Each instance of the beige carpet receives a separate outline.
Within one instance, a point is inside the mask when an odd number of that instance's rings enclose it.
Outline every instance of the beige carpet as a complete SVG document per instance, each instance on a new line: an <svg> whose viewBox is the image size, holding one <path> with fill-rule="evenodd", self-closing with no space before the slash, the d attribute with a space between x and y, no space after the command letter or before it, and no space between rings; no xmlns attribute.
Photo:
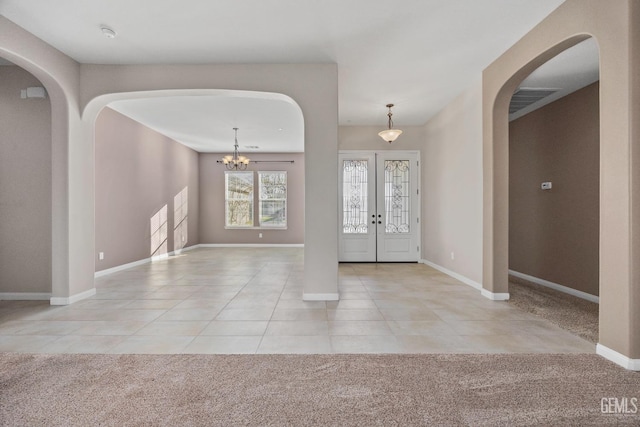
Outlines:
<svg viewBox="0 0 640 427"><path fill-rule="evenodd" d="M522 425L640 425L640 414L601 414L602 397L640 397L640 374L625 370L595 355L248 355L52 355L0 354L0 424L4 426L147 426L152 425L175 426L205 425L228 426L251 425L359 425L363 426L428 425L505 426Z"/></svg>
<svg viewBox="0 0 640 427"><path fill-rule="evenodd" d="M599 311L598 304L564 293L517 278L509 275L509 283L510 303L523 310L548 320L556 325L577 335L595 344L598 342L598 319Z"/></svg>

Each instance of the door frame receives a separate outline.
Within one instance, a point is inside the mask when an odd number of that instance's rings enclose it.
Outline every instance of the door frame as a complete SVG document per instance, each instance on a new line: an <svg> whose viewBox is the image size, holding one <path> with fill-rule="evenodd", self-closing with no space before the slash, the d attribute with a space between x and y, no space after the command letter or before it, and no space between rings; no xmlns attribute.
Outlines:
<svg viewBox="0 0 640 427"><path fill-rule="evenodd" d="M416 191L413 211L417 215L416 232L415 237L417 246L416 261L397 261L398 262L420 262L422 250L422 218L421 181L421 154L420 150L339 150L338 155L338 162L340 163L341 155L359 155L363 158L373 156L374 162L373 168L375 177L377 174L376 154L387 154L391 153L399 155L413 156L417 159L416 172ZM339 262L386 262L384 261L378 261L378 252L376 247L375 255L376 261L344 261L340 260L342 253L341 247L342 243L342 224L343 208L342 191L341 187L343 184L340 178L342 173L341 165L338 163L338 230L338 248ZM396 261L387 261L391 263Z"/></svg>

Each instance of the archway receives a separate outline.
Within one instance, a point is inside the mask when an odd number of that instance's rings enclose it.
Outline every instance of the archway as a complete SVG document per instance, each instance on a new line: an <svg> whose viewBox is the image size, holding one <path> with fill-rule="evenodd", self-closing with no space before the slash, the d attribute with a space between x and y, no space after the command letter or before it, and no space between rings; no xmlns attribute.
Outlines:
<svg viewBox="0 0 640 427"><path fill-rule="evenodd" d="M599 254L599 58L597 43L589 38L548 61L521 82L511 100L509 116L509 298L511 303L533 313L538 313L595 344L598 336Z"/></svg>
<svg viewBox="0 0 640 427"><path fill-rule="evenodd" d="M259 92L280 93L290 97L299 105L304 117L304 146L305 156L313 160L305 163L305 216L304 233L305 239L304 290L303 299L337 299L337 236L335 232L337 220L333 215L326 216L326 212L336 212L338 199L320 196L335 193L337 186L337 89L337 72L335 64L306 66L302 65L209 65L154 66L84 66L81 105L86 106L83 110L82 131L83 139L88 142L78 154L86 168L83 178L86 184L82 198L77 201L82 204L82 210L93 209L94 204L93 183L93 119L101 107L118 98L122 93L145 92L170 89L164 94L179 93L197 88L211 88L227 90L249 90ZM95 243L87 240L87 247L94 249ZM95 264L91 251L90 266Z"/></svg>
<svg viewBox="0 0 640 427"><path fill-rule="evenodd" d="M243 239L255 238L251 244L267 244L288 239L303 239L304 217L304 152L304 119L299 105L290 97L276 93L230 90L195 89L180 91L163 90L116 94L117 101L106 95L93 100L87 107L84 119L93 122L94 131L92 135L96 155L95 168L96 271L100 275L155 258L181 251L183 247L230 243L224 239L241 234ZM232 124L241 127L242 152L253 159L247 171L265 167L265 158L270 154L244 151L248 136L260 142L261 149L267 152L286 147L285 140L292 144L289 148L297 152L295 165L283 164L279 166L290 171L288 208L291 212L287 227L281 230L261 229L260 240L256 229L225 230L224 194L220 193L219 181L224 182L224 167L215 163L231 145L233 133ZM88 117L97 103L105 106L94 116ZM187 203L184 209L177 210L178 199ZM152 229L157 222L157 233L149 233L150 221ZM185 212L189 212L188 218L176 219ZM177 238L183 230L186 234Z"/></svg>
<svg viewBox="0 0 640 427"><path fill-rule="evenodd" d="M50 101L51 115L51 275L50 298L53 305L66 303L72 286L73 278L69 268L70 250L68 198L69 193L68 182L68 146L75 138L70 137L69 129L70 117L70 111L75 110L74 91L72 84L74 65L71 60L61 60L53 67L47 69L33 57L38 49L38 45L25 47L18 44L14 46L9 44L0 46L0 56L25 70L39 80L45 90ZM13 25L6 29L17 33L23 31ZM6 36L2 40L14 40L19 38ZM66 72L67 78L62 77Z"/></svg>
<svg viewBox="0 0 640 427"><path fill-rule="evenodd" d="M639 48L632 41L638 30L630 16L638 15L638 5L633 2L619 2L613 7L596 2L583 3L568 0L483 72L483 161L484 165L483 252L483 294L493 299L507 299L508 241L508 130L507 114L510 98L520 81L546 61L566 49L591 36L596 40L600 49L600 142L600 331L598 353L630 369L640 369L640 338L637 333L640 323L640 318L636 313L640 299L637 292L638 266L632 255L638 240L638 213L632 209L637 200L632 191L632 182L640 166L632 151L634 114L632 98L638 96L631 73L632 51Z"/></svg>

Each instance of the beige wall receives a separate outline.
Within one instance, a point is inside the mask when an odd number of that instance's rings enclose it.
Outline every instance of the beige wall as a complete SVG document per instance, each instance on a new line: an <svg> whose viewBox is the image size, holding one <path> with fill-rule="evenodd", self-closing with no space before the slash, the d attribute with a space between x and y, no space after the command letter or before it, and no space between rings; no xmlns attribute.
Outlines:
<svg viewBox="0 0 640 427"><path fill-rule="evenodd" d="M49 99L21 99L21 90L31 86L42 86L41 82L19 66L0 66L0 255L0 293L51 293L52 224L51 191L51 107Z"/></svg>
<svg viewBox="0 0 640 427"><path fill-rule="evenodd" d="M422 172L423 258L469 279L477 284L482 283L482 90L480 77L472 86L463 92L438 114L427 122L425 129L425 148L422 153Z"/></svg>
<svg viewBox="0 0 640 427"><path fill-rule="evenodd" d="M599 231L599 84L595 83L509 123L509 269L543 279L595 295L599 294L598 238ZM554 187L550 190L541 190L540 183L551 180Z"/></svg>
<svg viewBox="0 0 640 427"><path fill-rule="evenodd" d="M225 229L225 166L216 162L225 154L201 153L199 157L200 219L200 243L208 244L304 244L304 154L298 153L250 154L251 161L264 161L293 160L295 163L251 163L246 171L287 171L287 228L282 230L264 228L260 229ZM258 203L254 199L254 218L258 218ZM254 174L254 183L257 189L257 174ZM263 237L259 238L261 232Z"/></svg>
<svg viewBox="0 0 640 427"><path fill-rule="evenodd" d="M424 147L425 135L423 126L396 126L404 132L396 141L391 144L381 139L377 134L386 127L383 125L379 126L339 126L339 150L358 150L373 151L396 150L422 150Z"/></svg>
<svg viewBox="0 0 640 427"><path fill-rule="evenodd" d="M199 206L198 153L171 139L109 108L104 108L97 118L95 139L96 219L96 242L95 255L96 271L102 270L151 257L151 219L163 206L167 206L167 244L158 251L157 255L199 243ZM188 207L187 225L188 237L186 241L174 241L174 229L177 225L174 216L174 197L187 187ZM104 252L104 260L98 260L98 252Z"/></svg>
<svg viewBox="0 0 640 427"><path fill-rule="evenodd" d="M631 131L629 137L633 140L630 161L637 166L632 169L630 177L632 196L632 202L630 207L633 213L632 220L632 226L635 231L631 244L631 253L634 259L631 263L630 275L632 284L629 290L628 302L630 309L630 318L629 322L635 335L634 346L634 357L640 359L640 303L640 232L637 232L640 228L640 73L636 72L640 69L640 20L640 5L637 1L632 3L629 15L629 21L635 24L632 28L630 37L632 41L631 58L629 69L635 71L631 73L631 82L630 86L631 98L629 106L630 111Z"/></svg>

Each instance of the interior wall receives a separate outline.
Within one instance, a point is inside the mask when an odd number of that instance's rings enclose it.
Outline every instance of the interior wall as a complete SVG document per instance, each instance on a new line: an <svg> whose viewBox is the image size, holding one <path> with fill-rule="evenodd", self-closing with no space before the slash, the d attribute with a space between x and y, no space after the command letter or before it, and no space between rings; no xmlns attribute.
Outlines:
<svg viewBox="0 0 640 427"><path fill-rule="evenodd" d="M383 140L377 134L387 126L382 125L380 126L340 126L338 133L338 146L339 150L359 150L372 151L395 150L420 150L424 148L424 126L398 126L403 132L394 143L389 143Z"/></svg>
<svg viewBox="0 0 640 427"><path fill-rule="evenodd" d="M458 96L439 113L428 121L425 126L424 147L422 151L422 213L423 247L422 256L426 260L467 278L479 285L482 281L482 185L483 181L482 168L482 83L479 77L475 83Z"/></svg>
<svg viewBox="0 0 640 427"><path fill-rule="evenodd" d="M559 284L594 295L599 295L599 130L599 84L595 83L511 122L509 128L509 269ZM540 184L547 181L552 181L552 190L541 190Z"/></svg>
<svg viewBox="0 0 640 427"><path fill-rule="evenodd" d="M171 139L109 108L104 108L96 120L95 133L95 180L96 184L95 225L96 241L95 256L96 272L147 258L152 255L152 247L157 250L155 254L159 255L199 243L199 206L198 153ZM186 187L187 201L186 240L174 236L180 234L175 216L177 196L180 200ZM165 219L163 214L155 215L166 206L166 243L163 247L164 237L152 244L152 232L163 226ZM99 260L99 252L104 252L104 260Z"/></svg>
<svg viewBox="0 0 640 427"><path fill-rule="evenodd" d="M304 208L305 204L304 181L305 166L303 153L284 153L262 154L252 153L247 156L252 160L246 171L287 171L287 229L258 228L254 229L225 229L225 166L216 162L226 153L201 153L199 157L200 219L200 242L204 244L304 244ZM253 163L260 161L294 160L294 163ZM258 218L258 202L254 200L254 218ZM257 193L258 175L254 173L254 192ZM261 232L263 237L258 237Z"/></svg>
<svg viewBox="0 0 640 427"><path fill-rule="evenodd" d="M0 66L0 243L0 293L52 293L52 200L51 196L52 162L51 105L49 99L21 99L21 89L34 86L42 86L42 82L19 66Z"/></svg>

